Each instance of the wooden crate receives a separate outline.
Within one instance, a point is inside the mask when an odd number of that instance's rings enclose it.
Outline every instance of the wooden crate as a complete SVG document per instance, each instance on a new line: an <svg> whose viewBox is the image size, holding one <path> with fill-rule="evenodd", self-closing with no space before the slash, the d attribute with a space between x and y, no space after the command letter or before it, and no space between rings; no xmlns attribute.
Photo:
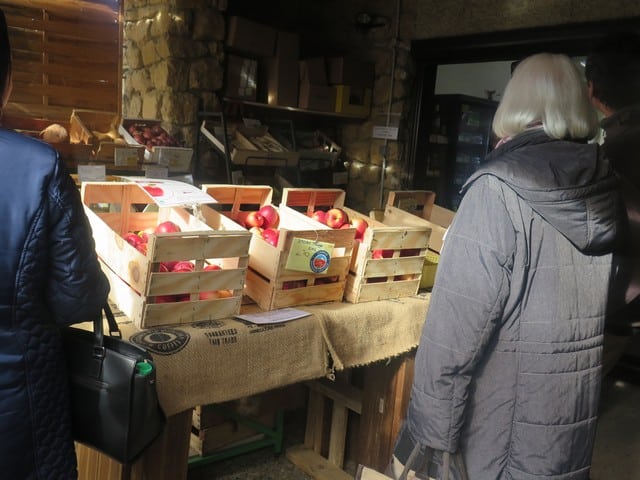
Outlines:
<svg viewBox="0 0 640 480"><path fill-rule="evenodd" d="M432 230L422 276L419 288L426 289L433 287L436 272L439 261L439 255L443 245L445 233L453 220L455 212L435 204L435 193L428 191L412 190L414 191L398 191L390 192L388 198L387 205L392 205L398 207L422 218L426 219Z"/></svg>
<svg viewBox="0 0 640 480"><path fill-rule="evenodd" d="M139 168L143 161L144 147L128 144L118 131L119 116L115 113L84 109L73 109L70 120L70 141L75 144L91 145L94 160L119 167Z"/></svg>
<svg viewBox="0 0 640 480"><path fill-rule="evenodd" d="M5 115L2 118L2 123L5 128L14 130L31 137L40 138L40 133L46 128L55 123L61 125L69 132L70 128L69 122L53 121L28 117ZM49 143L58 152L60 157L64 162L68 169L73 170L77 169L77 165L83 163L87 163L93 159L92 149L91 145L70 143L68 139L64 142Z"/></svg>
<svg viewBox="0 0 640 480"><path fill-rule="evenodd" d="M282 203L310 215L317 209L326 210L333 207L338 207L344 210L351 220L358 218L364 218L369 225L361 241L355 241L344 298L347 302L355 303L416 295L418 291L431 231L427 222L415 216L394 207L387 207L380 221L344 206L345 192L339 189L320 189L290 188L284 190Z"/></svg>
<svg viewBox="0 0 640 480"><path fill-rule="evenodd" d="M152 198L138 184L125 182L87 182L82 184L81 191L86 213L91 224L97 252L111 285L110 297L118 306L138 327L145 328L168 324L177 324L229 317L239 312L248 261L250 233L223 216L212 213L207 224L197 218L185 209L174 207L157 207ZM180 226L182 232L150 235L146 255L142 253L125 241L122 236L128 232L144 230L169 219ZM163 262L189 260L195 264L195 272L161 272L159 265ZM231 295L225 298L200 299L200 292L231 290ZM203 266L213 263L220 265L223 269L203 271ZM167 301L173 296L175 301Z"/></svg>
<svg viewBox="0 0 640 480"><path fill-rule="evenodd" d="M257 236L252 237L249 249L249 261L245 291L264 311L293 306L308 305L342 300L354 246L355 228L336 230L322 225L284 205L280 205L278 208L280 219L278 247L273 246ZM232 218L237 218L238 213L252 209L256 210L260 207L270 202L272 192L269 186L202 185L203 190L221 203L227 203L224 213ZM334 246L328 269L322 273L305 272L286 268L288 258L296 238L329 243ZM203 213L206 217L206 207L203 205Z"/></svg>

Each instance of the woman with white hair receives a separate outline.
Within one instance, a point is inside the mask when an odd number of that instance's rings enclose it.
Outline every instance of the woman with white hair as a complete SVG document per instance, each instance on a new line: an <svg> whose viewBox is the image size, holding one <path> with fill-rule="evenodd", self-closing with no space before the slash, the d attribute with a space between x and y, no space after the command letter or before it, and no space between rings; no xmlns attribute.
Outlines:
<svg viewBox="0 0 640 480"><path fill-rule="evenodd" d="M588 480L598 410L603 330L612 266L612 255L618 227L618 185L596 143L588 143L598 132L598 118L591 107L582 75L568 56L544 53L531 56L517 65L494 117L493 130L501 141L463 187L464 195L444 245L415 364L415 376L406 421L399 437L389 471L397 479L407 461L418 478L439 477L443 462L450 466L453 478L461 478L460 465L465 464L470 480L533 479ZM433 454L428 468L423 466L426 451Z"/></svg>

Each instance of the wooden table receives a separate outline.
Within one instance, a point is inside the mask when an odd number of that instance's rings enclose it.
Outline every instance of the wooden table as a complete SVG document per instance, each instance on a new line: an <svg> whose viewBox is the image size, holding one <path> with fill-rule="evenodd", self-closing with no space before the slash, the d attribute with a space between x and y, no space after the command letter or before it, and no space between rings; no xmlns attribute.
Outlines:
<svg viewBox="0 0 640 480"><path fill-rule="evenodd" d="M381 458L388 458L405 411L412 374L412 351L417 345L428 305L429 295L360 304L334 303L300 308L311 313L309 317L293 321L284 326L256 331L256 327L231 318L208 326L226 332L234 331L237 336L234 340L241 350L243 362L234 362L233 371L214 368L223 360L220 336L213 335L206 325L168 327L139 331L125 318L118 319L124 338L136 339L176 330L190 337L189 347L179 353L196 355L200 362L197 366L179 356L152 354L157 365L159 397L168 417L166 428L162 434L138 461L131 465L122 465L87 447L77 445L80 480L186 480L187 475L193 407L231 400L296 383L311 382L309 386L322 385L314 382L331 374L332 368L341 371L369 364L358 405L347 402L343 410L335 409L333 422L339 422L348 408L357 408L361 416L359 462L377 468ZM287 453L289 458L316 478L321 478L315 470L307 465L309 459L328 461L336 476L340 475L344 450L342 442L343 428L336 426L331 444L332 453L326 458L320 456L319 430L311 428L308 421L305 444L296 449L303 454L296 459L295 450ZM310 387L309 410L316 409L326 395ZM248 374L253 380L242 386L238 379ZM261 362L265 351L273 355L272 362ZM290 342L292 330L297 341ZM379 361L390 358L395 359L388 363ZM338 480L342 476L324 477ZM280 365L274 373L273 364Z"/></svg>

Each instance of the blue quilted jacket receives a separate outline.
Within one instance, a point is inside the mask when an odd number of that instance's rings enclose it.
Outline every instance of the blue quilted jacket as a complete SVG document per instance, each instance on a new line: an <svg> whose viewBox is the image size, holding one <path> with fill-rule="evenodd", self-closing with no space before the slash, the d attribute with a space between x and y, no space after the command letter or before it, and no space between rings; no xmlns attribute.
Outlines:
<svg viewBox="0 0 640 480"><path fill-rule="evenodd" d="M76 461L71 434L67 382L58 326L91 320L98 314L107 297L108 284L99 267L89 225L83 211L78 191L54 150L44 143L11 131L0 130L0 478L16 480L35 479L76 479Z"/></svg>
<svg viewBox="0 0 640 480"><path fill-rule="evenodd" d="M600 155L598 146L550 139L541 130L519 135L493 152L486 165L468 180L466 194L446 237L420 345L416 355L414 384L405 433L413 441L444 451L461 452L471 480L588 480L596 424L601 376L602 339L612 267L612 255L619 219L617 183Z"/></svg>

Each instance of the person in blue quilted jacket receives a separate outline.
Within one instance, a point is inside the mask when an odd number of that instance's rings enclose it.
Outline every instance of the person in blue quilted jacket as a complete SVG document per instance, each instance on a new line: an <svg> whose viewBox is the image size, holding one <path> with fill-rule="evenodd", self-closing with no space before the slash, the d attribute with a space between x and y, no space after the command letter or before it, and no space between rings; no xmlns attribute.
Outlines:
<svg viewBox="0 0 640 480"><path fill-rule="evenodd" d="M38 479L65 480L77 478L76 458L72 436L68 383L59 326L93 320L107 301L108 283L99 266L89 224L83 210L78 190L55 151L44 142L4 129L0 129L0 478L15 480ZM12 59L7 25L4 13L0 9L0 91L2 110L6 107L12 88Z"/></svg>

